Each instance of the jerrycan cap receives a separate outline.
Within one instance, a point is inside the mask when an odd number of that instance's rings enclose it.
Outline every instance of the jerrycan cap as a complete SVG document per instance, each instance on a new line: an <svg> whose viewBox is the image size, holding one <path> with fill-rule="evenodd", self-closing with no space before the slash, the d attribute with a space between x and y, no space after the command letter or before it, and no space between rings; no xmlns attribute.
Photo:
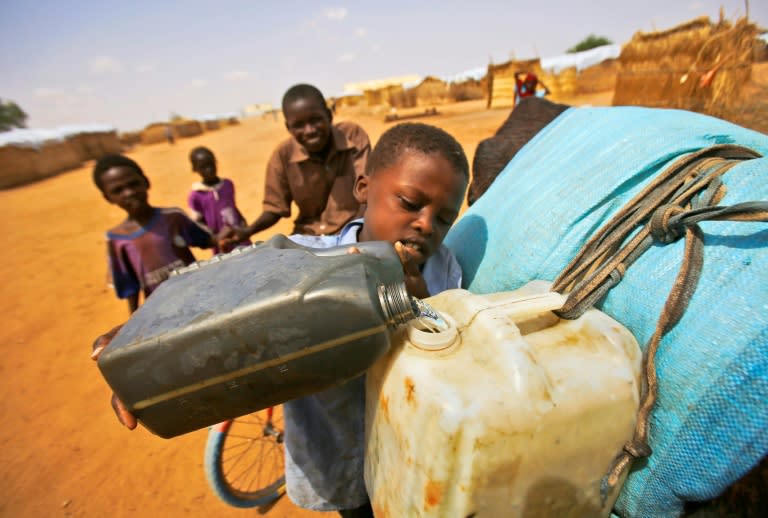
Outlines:
<svg viewBox="0 0 768 518"><path fill-rule="evenodd" d="M407 333L409 342L414 346L420 349L431 351L441 350L449 347L455 342L458 334L456 323L449 315L439 313L422 300L417 299L413 299L416 306L419 312L419 316L410 322L408 326Z"/></svg>

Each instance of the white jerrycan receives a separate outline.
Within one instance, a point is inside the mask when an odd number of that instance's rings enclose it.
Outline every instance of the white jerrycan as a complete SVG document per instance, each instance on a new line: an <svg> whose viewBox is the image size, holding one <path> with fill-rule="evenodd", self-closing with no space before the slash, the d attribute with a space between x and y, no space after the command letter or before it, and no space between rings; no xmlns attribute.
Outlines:
<svg viewBox="0 0 768 518"><path fill-rule="evenodd" d="M632 436L639 404L641 352L635 339L620 323L594 308L576 320L560 320L550 311L561 308L565 297L548 291L550 283L535 280L516 291L476 296L464 290L450 290L425 300L442 318L441 330L432 333L414 321L396 331L390 351L367 372L365 480L376 518L427 517L577 517L608 516L619 489L601 496L601 481L615 456Z"/></svg>

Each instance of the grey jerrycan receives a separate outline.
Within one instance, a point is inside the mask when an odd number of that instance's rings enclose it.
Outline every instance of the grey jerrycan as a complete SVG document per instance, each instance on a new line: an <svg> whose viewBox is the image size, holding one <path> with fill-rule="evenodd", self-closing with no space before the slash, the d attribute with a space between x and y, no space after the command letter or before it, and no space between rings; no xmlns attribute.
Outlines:
<svg viewBox="0 0 768 518"><path fill-rule="evenodd" d="M359 242L360 254L347 254L348 246L320 250L303 247L278 234L270 240L182 268L161 285L130 318L98 359L100 371L114 392L148 430L166 439L337 385L358 376L387 351L390 345L389 328L417 317L417 310L407 293L401 263L391 244L384 242Z"/></svg>

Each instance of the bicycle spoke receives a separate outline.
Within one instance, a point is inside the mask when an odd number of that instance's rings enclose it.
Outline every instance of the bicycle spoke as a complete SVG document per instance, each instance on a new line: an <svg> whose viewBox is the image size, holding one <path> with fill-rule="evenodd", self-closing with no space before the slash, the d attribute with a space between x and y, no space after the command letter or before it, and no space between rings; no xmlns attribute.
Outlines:
<svg viewBox="0 0 768 518"><path fill-rule="evenodd" d="M238 433L233 434L231 429L228 438L241 439L233 444L226 444L222 451L226 453L226 458L222 457L222 469L231 487L245 493L250 493L253 488L261 490L269 490L282 476L284 469L283 449L276 441L274 436L255 437ZM234 425L246 424L250 430L254 423L242 423L238 420Z"/></svg>
<svg viewBox="0 0 768 518"><path fill-rule="evenodd" d="M284 426L283 409L279 406L235 419L229 422L220 436L211 435L216 441L213 452L214 472L209 477L218 495L227 502L238 507L249 507L270 501L284 493L285 489L284 468L284 448L282 441Z"/></svg>
<svg viewBox="0 0 768 518"><path fill-rule="evenodd" d="M282 451L274 445L268 452L261 452L260 458L255 458L244 474L251 474L250 480L242 486L248 490L255 487L256 488L274 484L281 477L284 470L282 466ZM268 459L274 462L264 462Z"/></svg>

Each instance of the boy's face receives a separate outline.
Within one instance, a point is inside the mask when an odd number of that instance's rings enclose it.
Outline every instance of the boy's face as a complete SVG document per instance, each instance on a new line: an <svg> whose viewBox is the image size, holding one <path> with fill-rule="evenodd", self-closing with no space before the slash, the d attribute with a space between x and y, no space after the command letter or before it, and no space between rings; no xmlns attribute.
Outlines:
<svg viewBox="0 0 768 518"><path fill-rule="evenodd" d="M204 180L210 180L216 178L217 174L217 165L214 157L207 153L198 153L192 156L192 167L193 171L201 175Z"/></svg>
<svg viewBox="0 0 768 518"><path fill-rule="evenodd" d="M406 246L410 256L419 264L423 264L439 247L448 231L459 214L468 180L455 170L450 162L439 154L426 154L416 151L406 151L394 165L373 172L372 176L361 176L356 180L355 195L359 202L367 204L364 217L364 224L359 237L360 241L383 240L393 243L400 241Z"/></svg>
<svg viewBox="0 0 768 518"><path fill-rule="evenodd" d="M317 98L299 98L286 105L284 112L287 130L309 153L318 153L325 149L331 134L331 117L329 111Z"/></svg>
<svg viewBox="0 0 768 518"><path fill-rule="evenodd" d="M117 205L128 213L129 216L134 217L138 216L144 213L148 206L148 186L144 178L135 171L129 167L120 166L118 167L112 167L102 174L100 180L104 198L111 203Z"/></svg>

